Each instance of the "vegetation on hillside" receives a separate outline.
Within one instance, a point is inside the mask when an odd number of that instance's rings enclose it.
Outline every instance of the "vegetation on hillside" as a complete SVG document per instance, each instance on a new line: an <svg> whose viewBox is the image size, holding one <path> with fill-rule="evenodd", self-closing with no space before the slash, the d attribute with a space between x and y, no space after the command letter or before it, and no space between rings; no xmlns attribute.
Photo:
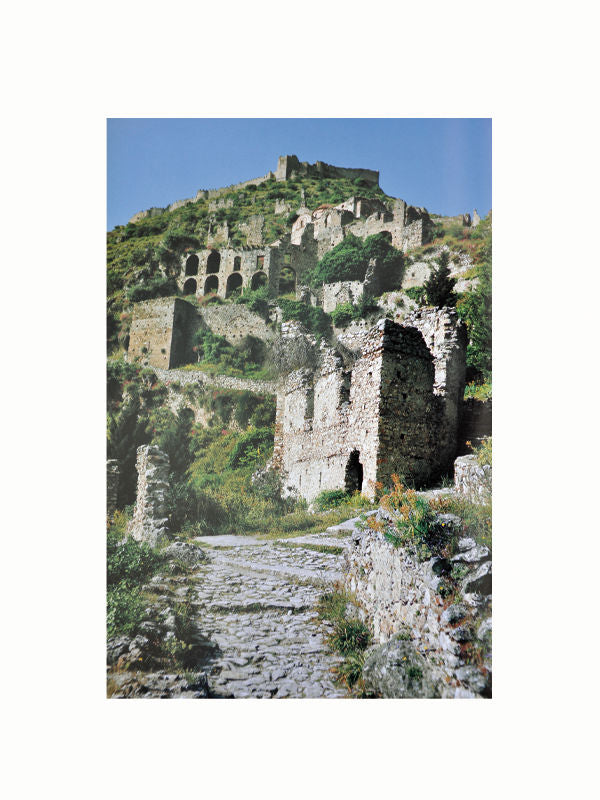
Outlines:
<svg viewBox="0 0 600 800"><path fill-rule="evenodd" d="M266 243L273 242L290 230L290 218L301 205L301 189L305 191L306 204L312 209L324 204L336 205L353 195L389 199L380 188L361 184L346 178L305 177L293 181L277 182L273 179L258 185L251 185L239 190L223 193L215 202L231 203L231 207L210 210L211 200L202 199L181 207L122 226L118 226L107 234L107 257L108 333L109 349L115 348L119 316L133 300L132 296L141 299L164 296L166 280L172 276L185 253L205 247L210 224L218 226L227 223L233 248L247 246L248 240L243 226L251 215L264 216L263 238ZM275 214L275 204L278 200L289 204L291 215Z"/></svg>

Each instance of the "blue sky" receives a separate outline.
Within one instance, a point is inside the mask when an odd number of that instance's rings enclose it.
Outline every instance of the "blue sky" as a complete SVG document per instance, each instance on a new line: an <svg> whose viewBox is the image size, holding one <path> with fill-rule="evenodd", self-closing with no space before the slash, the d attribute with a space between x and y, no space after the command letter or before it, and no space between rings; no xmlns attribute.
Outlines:
<svg viewBox="0 0 600 800"><path fill-rule="evenodd" d="M115 118L108 120L108 180L107 219L108 229L127 222L134 213L152 206L163 206L196 193L198 189L216 188L262 175L276 168L278 155L295 154L302 161L323 161L339 166L379 169L381 186L386 193L439 214L453 215L477 209L482 216L490 210L492 201L491 170L491 119L171 119Z"/></svg>

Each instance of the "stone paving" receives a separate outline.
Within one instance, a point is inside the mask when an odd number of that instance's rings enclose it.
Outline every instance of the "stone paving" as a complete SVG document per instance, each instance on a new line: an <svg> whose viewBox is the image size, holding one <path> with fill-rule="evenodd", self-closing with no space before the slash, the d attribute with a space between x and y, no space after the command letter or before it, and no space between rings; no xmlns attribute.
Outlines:
<svg viewBox="0 0 600 800"><path fill-rule="evenodd" d="M250 537L201 537L197 540L211 558L195 574L194 601L198 609L198 625L202 632L216 647L204 667L211 696L242 698L340 698L348 696L346 691L335 683L332 671L342 658L329 650L325 641L329 624L319 621L316 608L319 597L341 579L341 553L317 551L311 548L316 545L341 548L354 525L344 527L337 526L324 533L264 542Z"/></svg>

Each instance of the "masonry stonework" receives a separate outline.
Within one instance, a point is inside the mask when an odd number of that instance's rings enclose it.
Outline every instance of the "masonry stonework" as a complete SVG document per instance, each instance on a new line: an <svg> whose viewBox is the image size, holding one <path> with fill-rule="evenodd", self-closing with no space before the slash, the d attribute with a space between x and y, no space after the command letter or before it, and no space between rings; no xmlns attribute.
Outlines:
<svg viewBox="0 0 600 800"><path fill-rule="evenodd" d="M128 532L134 539L148 543L154 548L157 544L159 537L168 533L168 518L166 508L166 495L169 485L169 457L156 446L145 445L138 448L137 453L136 467L138 474L136 504L133 518L128 527Z"/></svg>
<svg viewBox="0 0 600 800"><path fill-rule="evenodd" d="M368 497L374 497L376 482L388 483L393 472L419 483L427 483L447 469L454 455L459 408L454 395L460 390L460 362L464 363L464 339L459 332L454 337L448 332L460 326L445 309L439 321L428 320L433 329L431 351L418 327L401 326L387 319L381 320L362 337L357 359L348 367L339 352L321 345L321 366L317 372L306 369L293 372L278 393L274 455L273 464L281 470L285 487L310 501L322 491L336 489L360 490ZM428 326L420 319L419 323L427 332Z"/></svg>
<svg viewBox="0 0 600 800"><path fill-rule="evenodd" d="M191 348L191 338L197 324L197 314L193 306L178 298L160 298L134 304L134 308L129 340L128 357L130 361L140 359L141 363L168 369L174 366L187 363L193 359Z"/></svg>

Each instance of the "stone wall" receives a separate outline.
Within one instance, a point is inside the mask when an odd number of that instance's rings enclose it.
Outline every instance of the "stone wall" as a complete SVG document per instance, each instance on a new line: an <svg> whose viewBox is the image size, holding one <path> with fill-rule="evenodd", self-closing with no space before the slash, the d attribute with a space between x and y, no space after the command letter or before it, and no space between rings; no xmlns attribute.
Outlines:
<svg viewBox="0 0 600 800"><path fill-rule="evenodd" d="M128 534L137 540L145 542L154 547L158 541L159 537L168 533L168 520L166 508L166 494L169 484L169 457L156 446L144 445L137 449L136 467L138 474L136 504L133 518L128 527Z"/></svg>
<svg viewBox="0 0 600 800"><path fill-rule="evenodd" d="M323 310L327 313L331 313L339 304L346 303L356 304L363 294L364 288L364 283L360 281L343 281L323 285Z"/></svg>
<svg viewBox="0 0 600 800"><path fill-rule="evenodd" d="M133 314L129 337L128 360L140 359L142 364L164 368L168 368L194 360L191 349L191 339L197 323L197 313L195 308L181 299L172 297L155 299L134 304Z"/></svg>
<svg viewBox="0 0 600 800"><path fill-rule="evenodd" d="M492 486L492 465L480 465L475 455L465 455L457 458L454 464L454 484L456 492L470 501L479 504L485 504L491 502Z"/></svg>
<svg viewBox="0 0 600 800"><path fill-rule="evenodd" d="M173 369L169 370L153 367L155 374L165 384L176 381L183 385L194 385L211 386L228 389L244 390L260 394L276 394L278 387L277 382L257 380L220 375L213 375L198 370L188 371Z"/></svg>
<svg viewBox="0 0 600 800"><path fill-rule="evenodd" d="M302 370L292 373L281 387L278 396L275 443L276 458L288 492L296 492L310 501L323 490L360 488L368 497L374 497L376 481L388 484L394 472L418 483L427 483L449 468L455 455L459 410L464 385L465 335L452 309L412 316L410 324L401 325L382 319L369 331L357 331L351 342L340 336L341 352L321 344L321 365L318 371ZM344 360L344 349L355 357Z"/></svg>
<svg viewBox="0 0 600 800"><path fill-rule="evenodd" d="M265 342L271 342L275 337L274 329L268 326L263 318L250 310L244 304L222 305L211 304L200 309L198 313L208 328L215 333L222 336L235 346L247 335L251 335Z"/></svg>
<svg viewBox="0 0 600 800"><path fill-rule="evenodd" d="M367 529L354 535L344 554L345 589L353 594L373 626L376 641L384 643L397 633L407 638L429 666L437 686L437 697L475 697L489 694L491 687L491 661L486 659L481 668L469 663L469 657L463 646L465 642L483 642L491 629L491 555L488 548L476 545L473 539L459 538L457 553L449 561L436 557L421 562L409 547L396 547L385 538L382 532ZM459 595L450 606L437 592L443 575L456 566L461 568L462 576ZM439 519L451 528L453 520L452 515L443 515Z"/></svg>
<svg viewBox="0 0 600 800"><path fill-rule="evenodd" d="M318 161L314 164L302 162L294 155L279 156L277 169L275 175L277 181L283 181L294 176L315 176L352 179L361 178L371 185L379 185L379 172L367 169L338 167Z"/></svg>
<svg viewBox="0 0 600 800"><path fill-rule="evenodd" d="M437 430L437 444L439 465L445 470L449 468L457 452L460 420L462 411L465 382L467 336L466 327L460 320L455 308L425 308L405 315L402 324L415 327L422 335L426 345L433 356L434 370L434 393L442 402L441 410L443 422Z"/></svg>
<svg viewBox="0 0 600 800"><path fill-rule="evenodd" d="M109 459L107 463L107 515L110 520L117 508L118 487L119 481L119 468L118 461L114 459Z"/></svg>

